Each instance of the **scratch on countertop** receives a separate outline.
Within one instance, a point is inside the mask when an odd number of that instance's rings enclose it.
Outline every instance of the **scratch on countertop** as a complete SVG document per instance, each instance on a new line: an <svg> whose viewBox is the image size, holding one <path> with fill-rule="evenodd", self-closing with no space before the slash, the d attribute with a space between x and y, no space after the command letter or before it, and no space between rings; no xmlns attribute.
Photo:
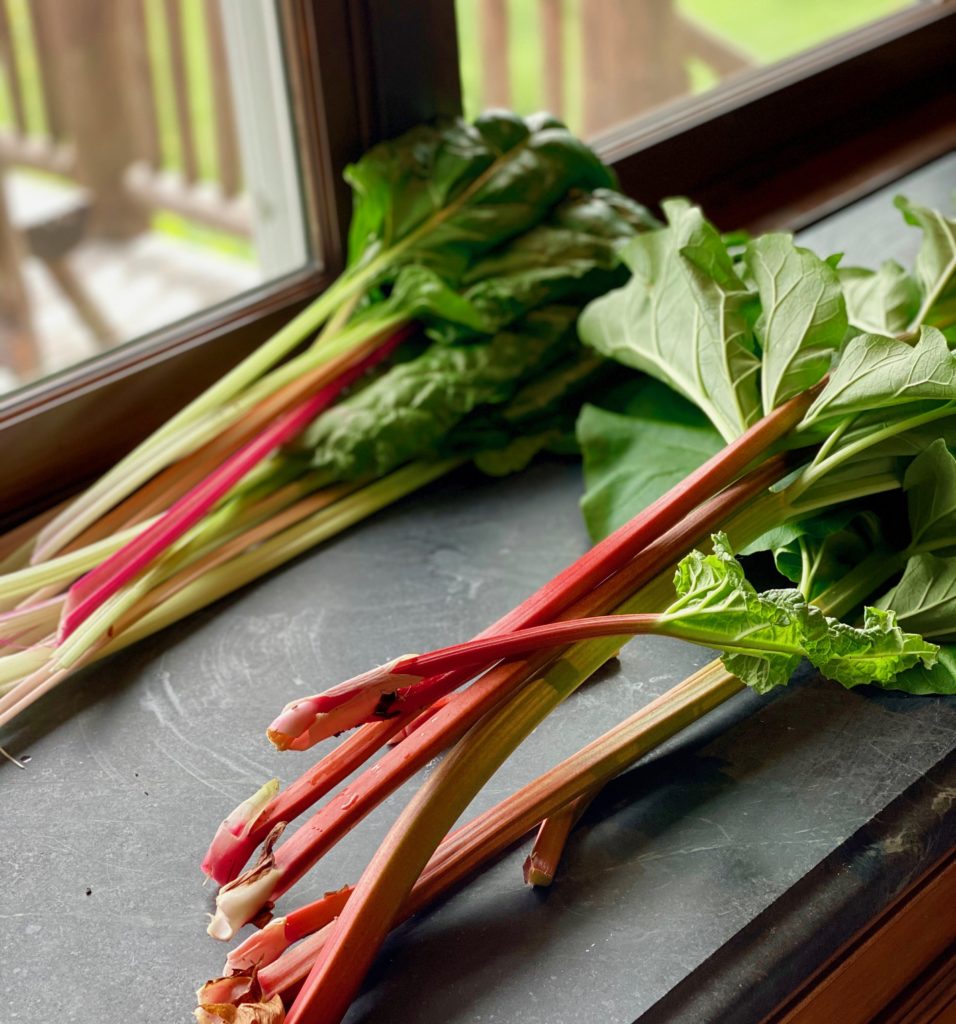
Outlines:
<svg viewBox="0 0 956 1024"><path fill-rule="evenodd" d="M199 743L189 738L167 714L161 701L153 689L148 685L140 699L141 706L155 715L159 724L185 746L201 752L205 756L210 757L229 768L236 776L254 781L260 778L269 778L273 776L273 771L240 753L236 755L247 763L248 767L243 767L205 743ZM164 747L159 747L166 752Z"/></svg>
<svg viewBox="0 0 956 1024"><path fill-rule="evenodd" d="M168 748L153 740L154 746L169 759L179 766L183 771L194 778L203 785L225 796L227 799L234 800L234 796L220 786L205 778L188 766L185 762L178 759Z"/></svg>
<svg viewBox="0 0 956 1024"><path fill-rule="evenodd" d="M186 711L181 701L172 684L171 675L169 671L164 670L160 673L160 677L163 689L170 703L176 712L181 717L186 717Z"/></svg>
<svg viewBox="0 0 956 1024"><path fill-rule="evenodd" d="M126 787L127 781L116 770L108 760L91 740L87 732L82 715L77 720L79 733L92 758L104 774L117 784Z"/></svg>

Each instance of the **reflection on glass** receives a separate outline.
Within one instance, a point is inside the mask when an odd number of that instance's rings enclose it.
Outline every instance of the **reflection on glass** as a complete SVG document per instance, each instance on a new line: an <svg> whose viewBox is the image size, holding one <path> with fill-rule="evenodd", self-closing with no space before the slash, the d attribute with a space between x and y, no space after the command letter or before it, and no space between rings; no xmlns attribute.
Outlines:
<svg viewBox="0 0 956 1024"><path fill-rule="evenodd" d="M912 4L910 0L625 0L456 0L462 80L466 114L473 116L485 107L506 106L525 114L544 108L561 117L575 131L589 138L679 97L705 91L727 76L783 59Z"/></svg>
<svg viewBox="0 0 956 1024"><path fill-rule="evenodd" d="M303 264L307 256L275 4L219 0L0 0L0 392L10 389L204 309Z"/></svg>

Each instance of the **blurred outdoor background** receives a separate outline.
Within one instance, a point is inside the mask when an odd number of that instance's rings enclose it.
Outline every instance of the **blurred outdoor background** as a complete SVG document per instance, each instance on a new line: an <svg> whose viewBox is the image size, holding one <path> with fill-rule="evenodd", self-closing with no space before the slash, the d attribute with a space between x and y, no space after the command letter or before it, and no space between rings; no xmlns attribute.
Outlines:
<svg viewBox="0 0 956 1024"><path fill-rule="evenodd" d="M188 316L302 265L308 258L276 0L0 0L0 393L17 387ZM486 106L507 106L524 113L547 108L588 138L687 94L701 93L731 75L784 58L908 5L904 0L527 0L456 0L465 112L470 117Z"/></svg>
<svg viewBox="0 0 956 1024"><path fill-rule="evenodd" d="M684 95L701 93L735 74L784 59L913 4L913 0L456 0L462 81L466 115L473 116L483 108L501 105L524 113L546 109L562 118L574 132L591 137Z"/></svg>
<svg viewBox="0 0 956 1024"><path fill-rule="evenodd" d="M207 308L262 281L301 266L306 257L296 164L276 8L269 0L0 0L0 391L7 390Z"/></svg>

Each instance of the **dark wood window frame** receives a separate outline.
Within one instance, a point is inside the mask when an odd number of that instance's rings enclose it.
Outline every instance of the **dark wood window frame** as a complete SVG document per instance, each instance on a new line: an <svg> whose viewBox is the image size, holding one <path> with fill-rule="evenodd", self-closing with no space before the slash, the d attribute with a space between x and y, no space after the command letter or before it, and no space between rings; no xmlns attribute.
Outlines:
<svg viewBox="0 0 956 1024"><path fill-rule="evenodd" d="M324 287L340 267L350 202L340 169L376 140L400 132L415 122L461 110L454 0L278 0L283 17L296 125L302 156L305 204L313 242L323 260L215 308L0 399L0 522L12 522L72 491L97 474L267 336ZM926 162L956 145L956 102L951 85L951 60L956 48L956 3L918 5L783 63L746 74L699 97L681 101L595 140L599 153L616 167L624 189L650 205L667 195L686 194L703 203L721 226L800 226Z"/></svg>

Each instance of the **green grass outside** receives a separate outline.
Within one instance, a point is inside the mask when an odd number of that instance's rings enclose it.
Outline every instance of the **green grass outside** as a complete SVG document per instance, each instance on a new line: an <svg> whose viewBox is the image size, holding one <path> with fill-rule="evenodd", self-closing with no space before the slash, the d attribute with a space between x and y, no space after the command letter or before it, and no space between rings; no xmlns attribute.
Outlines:
<svg viewBox="0 0 956 1024"><path fill-rule="evenodd" d="M911 5L910 0L713 0L676 0L676 10L750 55L761 66L788 57ZM544 107L541 40L538 28L539 0L510 0L508 5L509 63L513 108L520 113L529 113ZM465 115L473 118L481 109L481 67L479 19L480 0L456 0ZM588 0L563 0L562 11L565 27L565 59L564 118L573 130L580 131L582 86L581 56L577 38ZM687 61L692 93L703 92L717 83L717 75L701 61Z"/></svg>

